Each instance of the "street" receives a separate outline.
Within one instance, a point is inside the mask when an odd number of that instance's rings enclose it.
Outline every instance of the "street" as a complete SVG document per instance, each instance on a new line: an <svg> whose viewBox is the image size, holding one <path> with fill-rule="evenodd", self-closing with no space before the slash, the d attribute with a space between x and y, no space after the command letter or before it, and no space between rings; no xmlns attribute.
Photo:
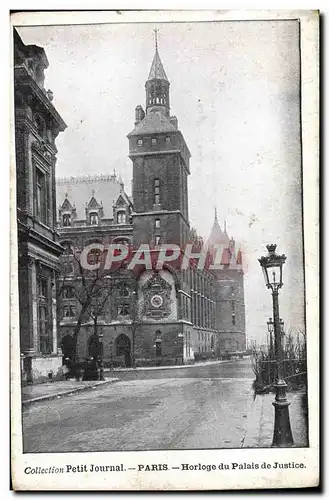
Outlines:
<svg viewBox="0 0 329 500"><path fill-rule="evenodd" d="M222 363L176 369L143 370L120 372L115 372L115 376L121 379L118 382L69 396L32 405L23 410L23 430L24 452L32 453L45 452L85 452L177 449L238 448L242 446L246 434L248 421L252 411L254 396L252 388L253 375L250 358Z"/></svg>

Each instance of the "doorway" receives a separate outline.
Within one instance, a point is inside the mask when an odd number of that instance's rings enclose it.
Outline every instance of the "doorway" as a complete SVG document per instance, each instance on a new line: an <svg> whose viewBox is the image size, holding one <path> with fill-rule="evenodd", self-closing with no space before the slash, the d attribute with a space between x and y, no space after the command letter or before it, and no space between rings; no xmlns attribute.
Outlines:
<svg viewBox="0 0 329 500"><path fill-rule="evenodd" d="M124 334L121 334L116 338L115 343L115 348L116 356L124 356L124 362L126 367L131 367L132 363L131 350L131 342L128 336Z"/></svg>

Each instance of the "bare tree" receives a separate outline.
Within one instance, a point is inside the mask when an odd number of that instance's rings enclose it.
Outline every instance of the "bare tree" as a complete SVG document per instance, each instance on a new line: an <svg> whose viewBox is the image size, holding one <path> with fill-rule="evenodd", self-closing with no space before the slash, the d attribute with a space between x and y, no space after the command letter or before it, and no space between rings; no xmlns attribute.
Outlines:
<svg viewBox="0 0 329 500"><path fill-rule="evenodd" d="M112 277L119 272L117 270L112 273L108 270L104 270L102 264L98 269L91 271L84 268L80 260L80 253L78 249L67 244L67 252L62 259L61 272L59 280L58 293L58 306L61 307L64 291L67 287L69 283L74 290L75 299L79 305L77 313L72 339L71 354L73 361L77 361L77 355L76 351L78 338L83 323L88 316L93 320L94 328L94 335L97 335L98 318L103 313L107 303L114 289ZM98 250L91 254L96 263L101 257L101 253ZM69 267L73 265L74 266L72 279L70 275L73 270ZM69 260L67 256L73 256Z"/></svg>

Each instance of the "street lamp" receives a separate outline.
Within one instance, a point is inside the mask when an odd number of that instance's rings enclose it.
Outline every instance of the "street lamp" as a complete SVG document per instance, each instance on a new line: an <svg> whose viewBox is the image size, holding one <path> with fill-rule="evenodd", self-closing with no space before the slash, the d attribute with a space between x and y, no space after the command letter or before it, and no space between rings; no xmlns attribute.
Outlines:
<svg viewBox="0 0 329 500"><path fill-rule="evenodd" d="M273 439L272 446L279 447L287 447L293 445L293 438L290 424L289 409L290 404L287 400L286 391L287 386L283 377L283 354L282 337L280 329L279 304L278 298L279 290L283 286L282 277L282 269L286 259L286 255L276 255L276 245L267 245L268 255L258 259L262 268L266 285L272 291L273 305L274 332L275 342L275 355L277 363L276 378L276 382L274 386L276 390L275 401L272 403L275 409L275 418Z"/></svg>
<svg viewBox="0 0 329 500"><path fill-rule="evenodd" d="M270 338L270 350L269 348L270 353L270 357L272 360L273 354L273 337L274 327L274 323L272 319L273 318L269 318L269 320L267 323L268 330Z"/></svg>

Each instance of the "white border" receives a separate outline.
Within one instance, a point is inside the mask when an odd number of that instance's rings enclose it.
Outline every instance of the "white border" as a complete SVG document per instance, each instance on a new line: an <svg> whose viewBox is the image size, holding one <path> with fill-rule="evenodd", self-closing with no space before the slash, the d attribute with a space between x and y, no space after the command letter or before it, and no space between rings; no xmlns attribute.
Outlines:
<svg viewBox="0 0 329 500"><path fill-rule="evenodd" d="M307 310L308 362L310 405L309 411L310 425L310 448L300 449L207 450L146 452L134 452L75 454L64 455L52 454L22 454L19 374L19 345L17 307L17 276L12 276L12 334L11 338L12 352L12 431L13 479L15 488L21 490L41 489L46 490L96 490L100 489L119 490L187 490L214 489L279 488L316 486L319 475L319 433L318 418L319 414L318 381L319 353L318 266L319 247L318 242L318 125L319 109L318 90L319 86L318 27L318 11L282 11L256 10L252 11L191 11L87 12L74 12L18 13L13 16L12 21L15 25L50 24L78 24L104 22L128 22L207 21L261 19L300 19L302 56L302 93L304 217L306 298ZM54 465L65 462L76 463L128 463L131 467L138 463L168 463L179 464L187 460L191 462L200 463L283 461L305 462L308 471L294 469L276 474L269 472L263 473L259 470L234 472L230 470L219 474L168 471L164 474L121 473L108 475L60 475L27 476L23 472L25 466ZM14 188L14 151L11 143L12 191ZM12 219L12 230L15 235L15 210ZM12 245L11 254L14 261L16 253ZM62 7L61 2L57 2L56 8ZM13 190L10 198L14 199Z"/></svg>

